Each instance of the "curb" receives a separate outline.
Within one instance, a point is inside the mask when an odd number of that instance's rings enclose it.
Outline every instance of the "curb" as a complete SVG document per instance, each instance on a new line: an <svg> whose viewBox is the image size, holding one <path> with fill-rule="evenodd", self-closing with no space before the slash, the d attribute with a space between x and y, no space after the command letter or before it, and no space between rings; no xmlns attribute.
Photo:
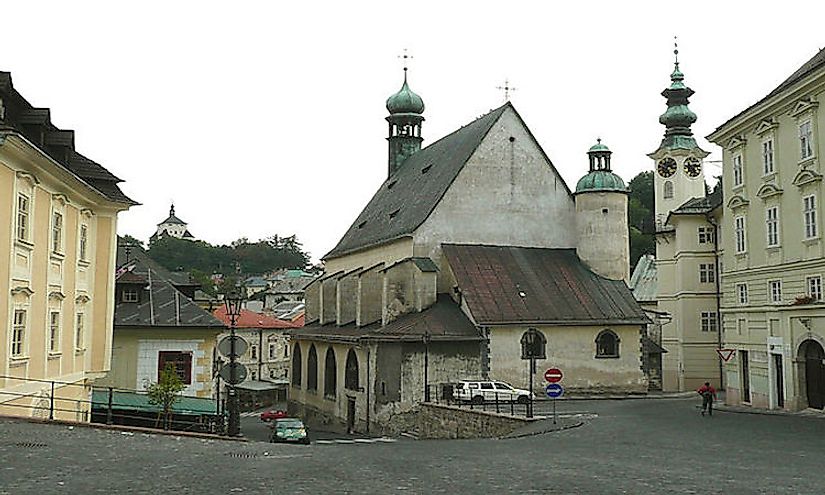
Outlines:
<svg viewBox="0 0 825 495"><path fill-rule="evenodd" d="M580 427L584 425L585 421L577 421L568 425L564 425L554 429L550 429L539 431L520 434L510 434L500 437L495 438L501 440L522 438L557 432Z"/></svg>
<svg viewBox="0 0 825 495"><path fill-rule="evenodd" d="M639 394L617 395L567 395L556 400L564 401L599 400L648 400L677 399L690 398L696 396L696 392L692 391L658 395ZM548 402L552 399L542 397L538 397L535 402Z"/></svg>
<svg viewBox="0 0 825 495"><path fill-rule="evenodd" d="M143 427L119 425L109 425L98 423L79 422L64 420L54 420L6 415L0 415L0 421L16 421L40 424L68 426L75 427L81 427L113 431L145 433L145 434L204 439L237 442L250 442L246 437L232 437L206 433L156 429Z"/></svg>
<svg viewBox="0 0 825 495"><path fill-rule="evenodd" d="M802 411L792 412L782 411L778 411L763 409L737 408L724 405L722 406L714 406L714 410L729 413L742 414L761 415L785 417L800 418L825 419L825 414L807 414Z"/></svg>

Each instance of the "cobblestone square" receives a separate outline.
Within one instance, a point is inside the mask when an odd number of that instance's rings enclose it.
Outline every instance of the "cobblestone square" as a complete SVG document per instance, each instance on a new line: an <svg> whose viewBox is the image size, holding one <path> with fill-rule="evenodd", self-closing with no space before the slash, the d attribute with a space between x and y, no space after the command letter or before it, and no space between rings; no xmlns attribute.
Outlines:
<svg viewBox="0 0 825 495"><path fill-rule="evenodd" d="M609 401L566 401L558 403L560 414L578 414L587 419L582 427L547 434L504 440L419 441L403 439L393 442L320 443L307 446L206 440L4 420L0 421L0 494L95 493L437 493L639 493L820 494L825 484L822 462L825 451L825 419L716 412L712 419L700 416L695 399Z"/></svg>

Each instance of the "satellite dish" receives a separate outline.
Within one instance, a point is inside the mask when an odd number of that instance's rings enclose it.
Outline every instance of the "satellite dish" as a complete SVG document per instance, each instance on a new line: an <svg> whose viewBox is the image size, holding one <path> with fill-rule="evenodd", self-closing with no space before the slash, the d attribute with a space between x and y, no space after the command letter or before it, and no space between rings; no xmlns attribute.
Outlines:
<svg viewBox="0 0 825 495"><path fill-rule="evenodd" d="M234 336L225 336L218 344L218 349L220 353L229 358L231 358L230 354L232 349L232 341L235 340L235 357L242 355L246 352L249 346L248 343L240 336L236 335Z"/></svg>

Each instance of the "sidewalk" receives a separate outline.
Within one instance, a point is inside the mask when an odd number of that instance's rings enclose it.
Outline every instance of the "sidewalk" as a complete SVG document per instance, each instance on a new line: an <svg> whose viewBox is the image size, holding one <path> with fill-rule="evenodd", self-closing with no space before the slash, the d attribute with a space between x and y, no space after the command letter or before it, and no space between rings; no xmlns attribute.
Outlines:
<svg viewBox="0 0 825 495"><path fill-rule="evenodd" d="M825 419L825 411L813 409L807 409L800 411L790 411L775 409L766 409L735 405L728 405L721 403L714 403L714 410L725 412L747 414L784 416L812 418Z"/></svg>
<svg viewBox="0 0 825 495"><path fill-rule="evenodd" d="M686 391L684 392L656 392L640 393L618 394L590 394L566 393L557 400L562 401L567 400L571 401L580 400L642 400L665 399L678 399L696 397L697 393L694 391ZM543 396L539 396L534 400L539 401L550 401L551 399Z"/></svg>

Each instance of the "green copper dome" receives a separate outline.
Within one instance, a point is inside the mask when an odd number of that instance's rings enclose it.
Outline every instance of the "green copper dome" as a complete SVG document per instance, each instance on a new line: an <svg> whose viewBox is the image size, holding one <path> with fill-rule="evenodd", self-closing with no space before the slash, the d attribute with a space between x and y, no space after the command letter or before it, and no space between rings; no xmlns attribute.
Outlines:
<svg viewBox="0 0 825 495"><path fill-rule="evenodd" d="M386 106L387 110L392 114L408 113L417 114L422 114L425 108L422 98L413 92L408 86L405 71L405 76L403 84L401 88L398 92L387 99Z"/></svg>
<svg viewBox="0 0 825 495"><path fill-rule="evenodd" d="M576 186L576 193L596 191L604 191L627 192L626 186L622 178L612 172L604 170L598 170L589 173L580 179Z"/></svg>
<svg viewBox="0 0 825 495"><path fill-rule="evenodd" d="M588 153L597 152L608 152L610 151L608 147L606 145L602 144L600 139L598 139L596 144L592 146L591 147L588 151Z"/></svg>

